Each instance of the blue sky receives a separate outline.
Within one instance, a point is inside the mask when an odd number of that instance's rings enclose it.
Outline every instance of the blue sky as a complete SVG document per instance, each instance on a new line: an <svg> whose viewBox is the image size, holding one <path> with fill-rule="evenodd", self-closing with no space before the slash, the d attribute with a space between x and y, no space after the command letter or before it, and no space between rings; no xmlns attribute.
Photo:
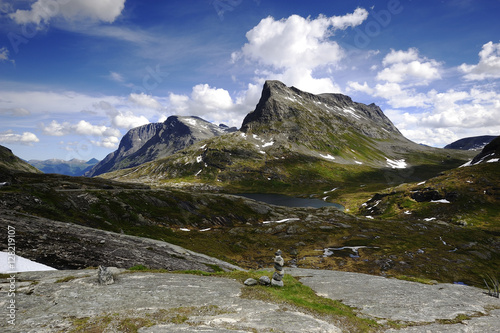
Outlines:
<svg viewBox="0 0 500 333"><path fill-rule="evenodd" d="M287 1L255 0L143 1L134 0L0 0L0 143L24 159L101 159L116 148L122 135L131 128L150 122L164 121L169 115L196 115L213 122L239 126L245 115L255 108L265 79L275 79L313 93L345 93L358 102L378 104L402 132L411 140L439 147L463 137L479 135L500 135L500 0L412 0Z"/></svg>

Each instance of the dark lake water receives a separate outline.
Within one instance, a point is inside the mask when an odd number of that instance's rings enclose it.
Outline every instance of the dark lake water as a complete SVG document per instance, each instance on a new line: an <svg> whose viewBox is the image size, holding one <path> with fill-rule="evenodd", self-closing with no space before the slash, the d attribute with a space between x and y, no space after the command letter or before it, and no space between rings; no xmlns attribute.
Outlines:
<svg viewBox="0 0 500 333"><path fill-rule="evenodd" d="M289 207L311 207L316 208L327 207L331 206L343 211L344 207L340 204L327 202L319 199L303 198L299 198L285 195L277 194L270 194L248 193L237 194L237 195L263 202L270 204Z"/></svg>

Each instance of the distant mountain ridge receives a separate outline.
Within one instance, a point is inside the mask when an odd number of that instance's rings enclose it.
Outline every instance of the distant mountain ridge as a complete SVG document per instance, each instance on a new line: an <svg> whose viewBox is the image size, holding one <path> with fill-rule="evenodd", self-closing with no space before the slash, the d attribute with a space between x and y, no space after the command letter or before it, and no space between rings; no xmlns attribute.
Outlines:
<svg viewBox="0 0 500 333"><path fill-rule="evenodd" d="M141 126L130 130L122 139L117 150L109 155L84 175L90 177L113 171L132 167L161 158L169 156L197 142L237 130L236 128L230 128L222 124L218 126L211 123L198 117L192 116L171 116L163 123L154 123Z"/></svg>
<svg viewBox="0 0 500 333"><path fill-rule="evenodd" d="M449 149L472 150L481 150L497 136L477 136L475 137L469 137L461 139L449 144L444 147L445 149Z"/></svg>
<svg viewBox="0 0 500 333"><path fill-rule="evenodd" d="M405 138L377 105L353 102L350 97L339 94L326 94L314 95L286 85L278 81L265 81L261 97L255 109L246 116L239 131L223 134L188 144L182 149L164 158L159 158L126 170L107 174L105 178L152 183L162 180L174 182L201 182L221 185L239 183L252 188L272 183L293 186L320 184L330 181L345 180L355 176L346 176L357 174L362 177L371 171L384 181L413 177L414 171L396 172L393 177L383 170L408 169L418 165L422 171L430 168L423 165L441 168L458 166L475 155L471 152L441 149L419 145Z"/></svg>
<svg viewBox="0 0 500 333"><path fill-rule="evenodd" d="M60 159L36 160L29 160L28 163L33 166L45 173L54 173L71 176L83 176L87 172L95 165L100 161L94 158L87 161L74 158L68 161Z"/></svg>

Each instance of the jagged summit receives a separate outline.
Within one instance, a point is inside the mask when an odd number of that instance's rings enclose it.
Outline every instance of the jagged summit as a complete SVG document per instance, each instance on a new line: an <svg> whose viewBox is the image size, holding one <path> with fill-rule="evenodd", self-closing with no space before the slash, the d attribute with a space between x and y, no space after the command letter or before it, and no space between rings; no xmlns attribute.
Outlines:
<svg viewBox="0 0 500 333"><path fill-rule="evenodd" d="M193 116L178 116L174 115L167 118L164 123L154 123L141 126L130 130L122 139L117 150L109 155L88 172L84 175L91 177L108 172L135 166L160 158L168 156L191 145L196 142L224 134L229 132L236 131L236 129L221 125L217 126L199 117Z"/></svg>
<svg viewBox="0 0 500 333"><path fill-rule="evenodd" d="M294 87L288 87L280 81L265 81L261 97L254 111L248 114L244 119L241 130L246 133L261 133L288 134L301 140L306 136L316 135L320 133L327 135L334 131L337 135L351 131L358 131L370 138L378 139L399 138L403 139L402 135L376 104L367 105L355 102L348 96L340 94L324 94L316 95L302 91ZM300 131L304 135L298 135Z"/></svg>

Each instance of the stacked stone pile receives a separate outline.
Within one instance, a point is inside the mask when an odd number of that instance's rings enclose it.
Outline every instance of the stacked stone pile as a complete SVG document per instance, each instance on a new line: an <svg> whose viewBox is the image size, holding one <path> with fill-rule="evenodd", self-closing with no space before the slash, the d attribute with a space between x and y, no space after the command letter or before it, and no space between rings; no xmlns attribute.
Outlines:
<svg viewBox="0 0 500 333"><path fill-rule="evenodd" d="M284 264L284 260L281 256L282 252L279 249L275 254L274 264L275 272L274 272L272 277L271 284L273 286L277 286L281 287L283 286L283 282L284 270L283 268Z"/></svg>

